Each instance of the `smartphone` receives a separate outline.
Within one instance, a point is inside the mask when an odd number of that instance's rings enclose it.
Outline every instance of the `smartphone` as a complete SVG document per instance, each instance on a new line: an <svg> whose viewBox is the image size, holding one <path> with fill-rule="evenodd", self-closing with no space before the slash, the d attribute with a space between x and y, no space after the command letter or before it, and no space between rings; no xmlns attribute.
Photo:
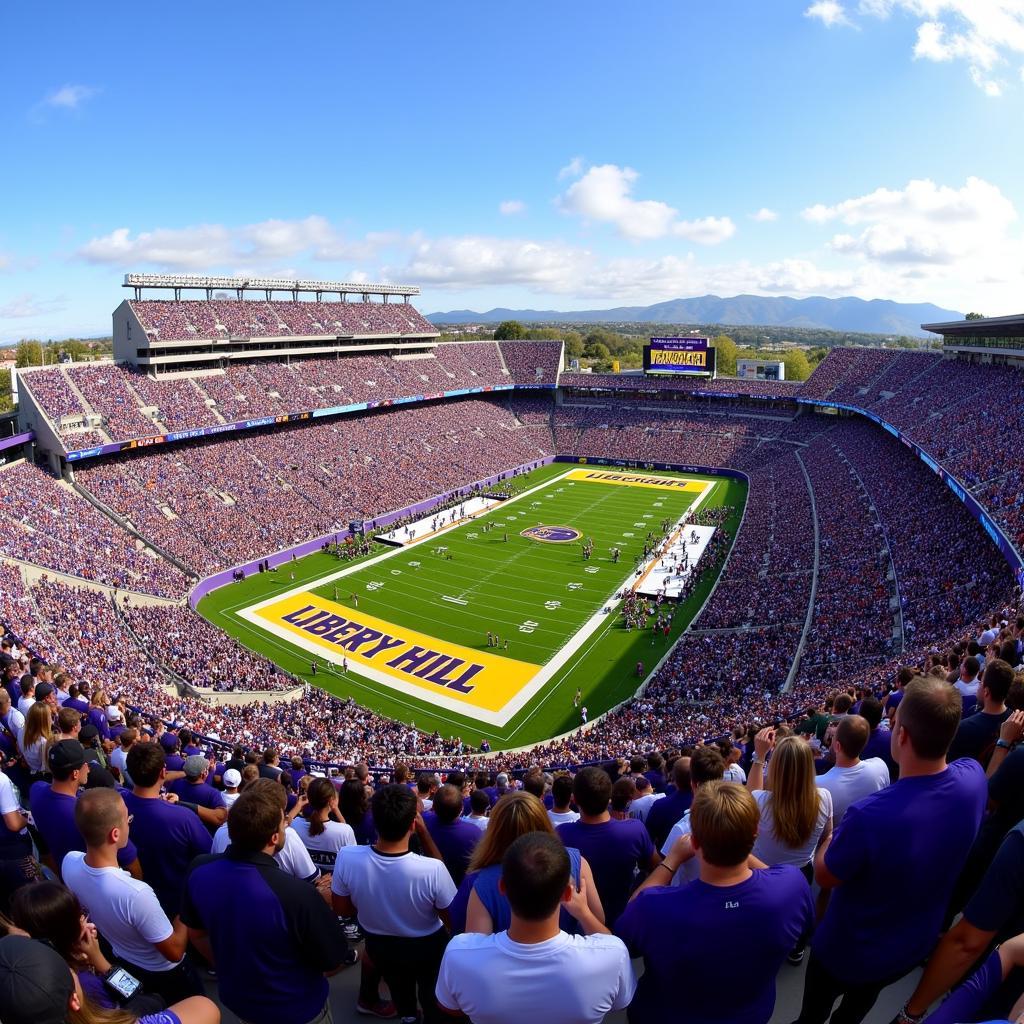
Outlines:
<svg viewBox="0 0 1024 1024"><path fill-rule="evenodd" d="M105 983L117 996L126 1001L131 999L141 987L141 982L123 968L114 966L103 979Z"/></svg>

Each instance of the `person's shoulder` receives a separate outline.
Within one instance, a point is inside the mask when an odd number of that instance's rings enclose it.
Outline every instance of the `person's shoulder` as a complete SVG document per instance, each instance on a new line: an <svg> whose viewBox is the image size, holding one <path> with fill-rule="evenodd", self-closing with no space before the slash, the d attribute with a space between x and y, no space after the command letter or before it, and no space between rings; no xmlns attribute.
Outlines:
<svg viewBox="0 0 1024 1024"><path fill-rule="evenodd" d="M77 873L84 863L85 853L81 851L69 851L65 856L61 866L61 873L67 881L68 872Z"/></svg>
<svg viewBox="0 0 1024 1024"><path fill-rule="evenodd" d="M951 762L947 767L950 777L962 786L973 788L986 783L985 771L976 759L964 757Z"/></svg>
<svg viewBox="0 0 1024 1024"><path fill-rule="evenodd" d="M497 933L487 934L465 932L451 938L446 948L445 956L456 955L462 952L476 952L482 950L494 949L496 945Z"/></svg>
<svg viewBox="0 0 1024 1024"><path fill-rule="evenodd" d="M599 933L591 935L569 935L567 946L582 955L591 955L595 952L608 952L628 957L624 942L616 935Z"/></svg>

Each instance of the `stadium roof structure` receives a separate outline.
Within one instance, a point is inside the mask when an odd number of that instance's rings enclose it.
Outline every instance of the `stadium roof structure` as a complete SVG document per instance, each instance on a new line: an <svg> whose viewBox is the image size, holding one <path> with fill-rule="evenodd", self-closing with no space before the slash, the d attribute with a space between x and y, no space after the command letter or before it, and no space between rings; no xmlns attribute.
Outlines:
<svg viewBox="0 0 1024 1024"><path fill-rule="evenodd" d="M141 299L142 289L172 289L178 299L182 290L200 290L206 292L208 299L216 289L232 290L241 298L246 290L264 291L268 299L273 291L284 291L292 293L314 293L319 297L322 293L359 294L367 301L370 295L382 296L386 302L389 296L399 296L406 299L421 292L418 286L359 282L349 282L262 277L218 276L187 274L125 273L123 287L134 289L136 299Z"/></svg>
<svg viewBox="0 0 1024 1024"><path fill-rule="evenodd" d="M921 324L922 329L945 336L1001 337L1012 336L1024 337L1024 313L1008 316L979 318L937 323L929 323Z"/></svg>

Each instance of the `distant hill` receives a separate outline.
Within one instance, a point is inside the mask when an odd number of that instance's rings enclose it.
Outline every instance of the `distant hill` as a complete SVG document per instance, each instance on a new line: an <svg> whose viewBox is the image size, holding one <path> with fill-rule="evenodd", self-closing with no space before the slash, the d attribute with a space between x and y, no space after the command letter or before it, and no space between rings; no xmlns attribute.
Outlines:
<svg viewBox="0 0 1024 1024"><path fill-rule="evenodd" d="M814 328L891 335L925 336L920 323L962 319L961 313L927 303L915 304L876 299L810 297L803 299L741 295L728 298L706 295L694 298L669 300L648 306L628 306L601 310L567 311L496 308L482 313L469 310L430 313L427 318L436 324L494 323L512 319L524 322L561 323L635 323L753 325Z"/></svg>

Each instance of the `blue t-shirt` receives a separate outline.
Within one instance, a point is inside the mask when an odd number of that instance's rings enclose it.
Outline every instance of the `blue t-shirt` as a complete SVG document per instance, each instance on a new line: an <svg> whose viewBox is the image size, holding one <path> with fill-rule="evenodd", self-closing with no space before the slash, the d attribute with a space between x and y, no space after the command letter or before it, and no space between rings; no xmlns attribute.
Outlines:
<svg viewBox="0 0 1024 1024"><path fill-rule="evenodd" d="M154 890L162 908L171 920L179 913L183 884L187 869L196 856L210 852L213 838L194 812L186 808L175 806L161 799L144 799L130 793L123 796L129 812L133 817L129 832L136 845L145 880Z"/></svg>
<svg viewBox="0 0 1024 1024"><path fill-rule="evenodd" d="M656 848L661 849L667 839L673 825L681 819L692 803L692 790L688 789L684 792L676 792L652 803L645 823L648 831Z"/></svg>
<svg viewBox="0 0 1024 1024"><path fill-rule="evenodd" d="M814 953L830 973L847 984L867 983L905 973L921 961L934 945L950 895L976 835L987 800L985 772L976 761L961 758L936 775L908 777L861 800L847 810L825 855L825 865L843 883L833 890L828 909L813 939ZM899 912L894 914L890 902L878 896L886 891L899 894Z"/></svg>
<svg viewBox="0 0 1024 1024"><path fill-rule="evenodd" d="M202 782L193 783L184 778L172 781L167 788L172 792L178 795L181 800L209 809L218 809L226 807L222 794L208 783Z"/></svg>
<svg viewBox="0 0 1024 1024"><path fill-rule="evenodd" d="M566 847L575 847L588 862L605 912L605 921L610 929L625 907L634 886L636 868L647 869L656 851L646 828L642 822L632 819L625 820L611 819L602 823L586 824L582 821L560 824L556 831Z"/></svg>
<svg viewBox="0 0 1024 1024"><path fill-rule="evenodd" d="M680 887L651 887L637 896L620 917L614 931L626 943L631 955L644 957L645 970L628 1013L630 1022L667 1021L684 1017L688 1024L767 1024L775 1005L775 979L786 957L813 928L814 906L810 887L800 870L790 865L779 865L753 872L747 881L728 887L713 886L698 879ZM756 944L752 955L739 958L723 955L742 935Z"/></svg>
<svg viewBox="0 0 1024 1024"><path fill-rule="evenodd" d="M76 798L66 794L55 792L48 783L40 781L33 784L30 791L33 820L49 849L59 873L66 853L73 851L86 852L86 844L74 821ZM124 848L118 851L118 863L124 869L138 858L137 848L130 838Z"/></svg>
<svg viewBox="0 0 1024 1024"><path fill-rule="evenodd" d="M1002 967L998 950L994 950L972 976L951 992L949 996L927 1019L929 1024L958 1024L978 1020L990 999L997 993L1002 982Z"/></svg>

